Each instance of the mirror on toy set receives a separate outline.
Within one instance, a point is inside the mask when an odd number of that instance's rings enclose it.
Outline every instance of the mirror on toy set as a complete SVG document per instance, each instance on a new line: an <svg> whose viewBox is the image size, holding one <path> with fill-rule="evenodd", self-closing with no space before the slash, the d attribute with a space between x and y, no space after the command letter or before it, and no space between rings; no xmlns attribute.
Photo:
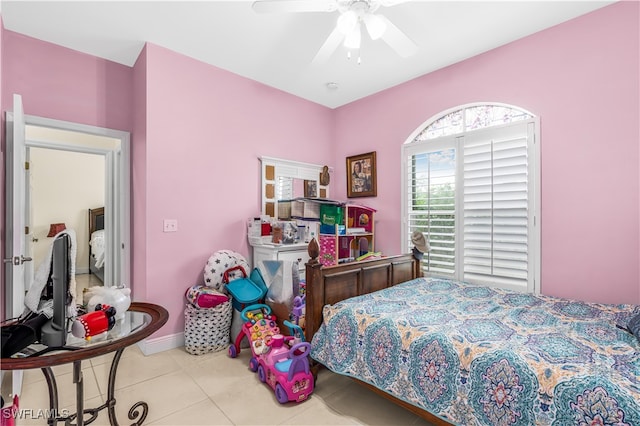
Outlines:
<svg viewBox="0 0 640 426"><path fill-rule="evenodd" d="M329 187L331 167L269 157L261 157L262 179L262 192L261 213L272 218L278 217L278 205L280 201L288 201L298 198L329 198Z"/></svg>
<svg viewBox="0 0 640 426"><path fill-rule="evenodd" d="M305 180L289 177L283 176L279 176L278 179L276 198L280 201L283 200L290 200L296 198L305 197Z"/></svg>

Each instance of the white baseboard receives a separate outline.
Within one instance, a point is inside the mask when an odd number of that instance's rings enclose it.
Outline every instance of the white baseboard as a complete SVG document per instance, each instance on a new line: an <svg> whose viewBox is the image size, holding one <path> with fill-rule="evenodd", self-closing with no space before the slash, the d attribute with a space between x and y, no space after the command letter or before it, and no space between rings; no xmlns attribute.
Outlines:
<svg viewBox="0 0 640 426"><path fill-rule="evenodd" d="M84 274L88 274L89 272L89 268L87 267L83 267L79 268L76 268L76 275Z"/></svg>
<svg viewBox="0 0 640 426"><path fill-rule="evenodd" d="M185 341L184 332L174 334L150 339L146 339L138 343L138 346L145 356L184 346Z"/></svg>

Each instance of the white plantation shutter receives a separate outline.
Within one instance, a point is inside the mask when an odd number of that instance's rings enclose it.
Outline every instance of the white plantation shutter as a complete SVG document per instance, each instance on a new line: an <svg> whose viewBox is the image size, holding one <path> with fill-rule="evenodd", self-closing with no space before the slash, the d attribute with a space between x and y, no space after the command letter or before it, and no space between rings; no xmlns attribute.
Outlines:
<svg viewBox="0 0 640 426"><path fill-rule="evenodd" d="M432 249L425 255L423 266L426 271L451 276L455 273L455 196L456 174L455 151L453 144L456 140L452 138L441 148L406 156L406 167L409 192L407 198L407 214L409 225L409 241L411 232L417 230L424 233Z"/></svg>
<svg viewBox="0 0 640 426"><path fill-rule="evenodd" d="M494 283L502 287L524 290L528 289L529 269L529 216L530 210L528 144L528 123L524 122L504 128L493 128L466 134L464 142L463 167L464 184L463 195L463 279L474 282Z"/></svg>
<svg viewBox="0 0 640 426"><path fill-rule="evenodd" d="M421 129L418 137L403 147L404 196L403 214L405 218L403 239L408 249L412 249L411 234L415 229L425 233L432 249L424 256L423 269L432 275L448 275L460 280L530 292L539 291L535 283L539 252L539 230L535 223L537 176L537 151L534 142L537 125L535 118L524 114L518 121L471 130L462 130L460 134L430 139L421 136L428 133L428 127Z"/></svg>

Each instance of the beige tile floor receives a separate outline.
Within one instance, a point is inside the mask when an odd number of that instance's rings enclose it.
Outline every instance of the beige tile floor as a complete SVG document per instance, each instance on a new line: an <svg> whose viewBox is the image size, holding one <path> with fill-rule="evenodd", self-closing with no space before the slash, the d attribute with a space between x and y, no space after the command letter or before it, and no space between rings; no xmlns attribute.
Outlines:
<svg viewBox="0 0 640 426"><path fill-rule="evenodd" d="M236 359L229 358L225 350L198 356L188 354L182 347L146 356L135 345L123 351L115 384L116 412L119 424L130 424L126 413L135 402L142 400L148 403L149 409L145 424L152 425L411 425L429 425L429 423L346 378L323 369L319 372L315 390L308 400L301 403L279 404L270 388L259 381L257 375L249 370L250 349L243 349ZM84 397L85 408L99 406L105 401L107 394L106 386L112 354L83 361ZM48 408L48 396L46 383L40 370L27 370L24 377L20 408L34 412ZM54 368L60 396L60 408L75 412L75 392L70 364ZM104 409L93 424L108 425L110 420ZM18 425L46 424L45 420L23 419L18 421ZM78 280L79 289L88 284Z"/></svg>
<svg viewBox="0 0 640 426"><path fill-rule="evenodd" d="M319 372L315 391L306 402L279 404L268 386L259 382L257 375L248 369L250 349L243 349L237 359L230 359L224 351L198 356L190 355L181 347L145 357L137 347L133 346L124 351L119 367L116 382L116 411L119 424L128 424L127 411L136 401L145 400L150 407L145 424L152 425L409 425L430 425L421 419L346 378L323 369ZM102 356L83 362L85 408L99 406L105 401L107 380L111 356ZM20 408L35 411L49 407L46 383L39 369L25 372ZM60 395L61 410L75 411L75 397L70 364L54 368ZM94 424L109 425L107 413L103 410ZM44 420L25 419L17 424L47 424Z"/></svg>

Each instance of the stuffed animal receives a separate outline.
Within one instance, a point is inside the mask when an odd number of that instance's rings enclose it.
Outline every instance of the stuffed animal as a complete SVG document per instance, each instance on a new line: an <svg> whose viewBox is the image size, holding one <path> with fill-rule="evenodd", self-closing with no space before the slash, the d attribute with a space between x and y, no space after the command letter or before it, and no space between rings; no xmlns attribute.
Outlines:
<svg viewBox="0 0 640 426"><path fill-rule="evenodd" d="M94 287L87 288L83 294L83 300L86 306L87 312L94 312L97 305L108 305L115 308L115 319L118 320L123 319L131 303L130 295L132 291L128 288L94 286Z"/></svg>

